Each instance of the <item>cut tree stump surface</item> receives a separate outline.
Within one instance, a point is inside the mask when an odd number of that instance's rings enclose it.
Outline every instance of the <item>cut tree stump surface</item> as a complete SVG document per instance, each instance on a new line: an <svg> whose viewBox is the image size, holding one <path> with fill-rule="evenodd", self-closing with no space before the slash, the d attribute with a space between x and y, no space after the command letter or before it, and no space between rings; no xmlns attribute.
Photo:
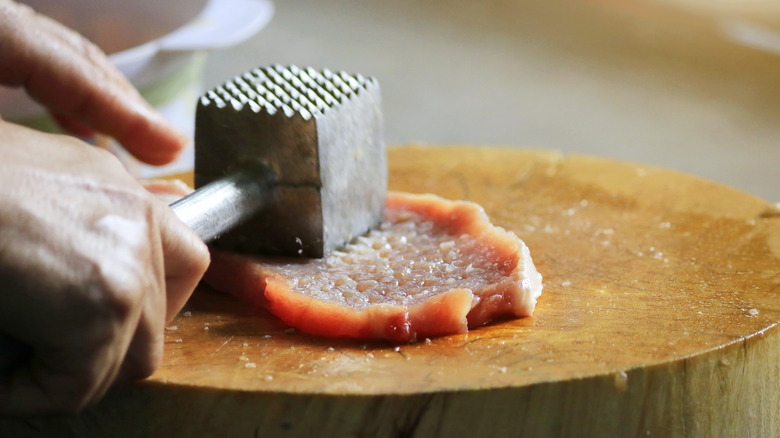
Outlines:
<svg viewBox="0 0 780 438"><path fill-rule="evenodd" d="M500 322L461 334L404 345L315 338L289 329L267 312L201 287L165 333L165 362L156 374L143 382L117 388L100 404L79 415L26 421L0 420L1 436L124 436L445 437L724 436L755 437L780 436L780 254L780 213L773 204L718 184L659 168L583 156L564 156L553 152L487 147L430 147L414 145L389 149L390 189L475 201L483 206L494 223L513 231L527 243L544 280L544 290L533 317Z"/></svg>

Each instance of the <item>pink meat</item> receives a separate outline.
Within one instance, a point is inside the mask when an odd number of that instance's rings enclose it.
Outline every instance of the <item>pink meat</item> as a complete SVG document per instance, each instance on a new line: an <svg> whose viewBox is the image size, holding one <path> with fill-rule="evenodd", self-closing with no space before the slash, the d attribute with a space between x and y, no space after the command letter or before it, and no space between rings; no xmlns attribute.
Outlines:
<svg viewBox="0 0 780 438"><path fill-rule="evenodd" d="M530 316L542 291L541 276L534 266L527 246L512 233L492 225L482 208L474 203L448 200L432 195L414 195L395 192L388 195L385 219L381 226L322 259L291 259L256 257L215 251L205 281L216 289L265 307L290 326L314 335L363 339L385 339L395 342L409 342L424 338L464 332L500 318Z"/></svg>

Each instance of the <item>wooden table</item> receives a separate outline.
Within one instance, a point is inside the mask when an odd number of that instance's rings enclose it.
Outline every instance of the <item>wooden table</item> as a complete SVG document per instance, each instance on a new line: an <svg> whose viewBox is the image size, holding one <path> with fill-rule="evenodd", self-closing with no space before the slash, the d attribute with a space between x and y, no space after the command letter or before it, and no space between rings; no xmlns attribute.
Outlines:
<svg viewBox="0 0 780 438"><path fill-rule="evenodd" d="M552 152L480 147L408 147L389 150L391 189L434 193L450 198L471 200L482 204L495 223L513 231L526 241L544 278L544 291L533 317L500 323L462 334L405 345L311 338L288 329L271 315L201 287L166 332L166 355L162 368L148 380L113 390L102 403L77 416L28 420L0 420L0 436L225 437L456 437L616 437L620 436L753 437L780 436L780 232L780 211L769 203L726 187L667 170L582 156L565 156Z"/></svg>

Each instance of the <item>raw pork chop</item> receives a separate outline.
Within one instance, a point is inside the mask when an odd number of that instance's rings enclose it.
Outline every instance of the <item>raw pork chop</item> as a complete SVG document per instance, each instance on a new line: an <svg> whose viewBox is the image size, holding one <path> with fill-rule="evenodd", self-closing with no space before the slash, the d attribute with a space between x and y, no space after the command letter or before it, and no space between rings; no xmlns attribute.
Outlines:
<svg viewBox="0 0 780 438"><path fill-rule="evenodd" d="M384 220L381 226L322 259L263 258L215 251L205 279L212 287L265 307L287 324L307 333L329 337L344 337L364 339L385 339L397 342L409 342L426 337L460 333L500 318L530 316L542 291L541 276L535 268L526 245L514 234L491 224L483 209L475 203L448 200L432 195L416 195L391 192L388 197Z"/></svg>

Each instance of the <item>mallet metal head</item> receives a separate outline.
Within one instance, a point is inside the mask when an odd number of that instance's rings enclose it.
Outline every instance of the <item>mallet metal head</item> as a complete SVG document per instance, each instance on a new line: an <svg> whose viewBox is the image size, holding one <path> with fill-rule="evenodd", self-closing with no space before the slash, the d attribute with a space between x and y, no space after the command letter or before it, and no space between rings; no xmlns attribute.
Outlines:
<svg viewBox="0 0 780 438"><path fill-rule="evenodd" d="M270 200L251 218L213 242L223 248L256 254L321 257L378 224L381 219L387 188L386 150L383 140L380 90L376 79L339 72L275 65L250 71L207 92L201 97L196 114L195 145L195 182L198 187L225 176L248 164L266 162L275 174L276 184Z"/></svg>

